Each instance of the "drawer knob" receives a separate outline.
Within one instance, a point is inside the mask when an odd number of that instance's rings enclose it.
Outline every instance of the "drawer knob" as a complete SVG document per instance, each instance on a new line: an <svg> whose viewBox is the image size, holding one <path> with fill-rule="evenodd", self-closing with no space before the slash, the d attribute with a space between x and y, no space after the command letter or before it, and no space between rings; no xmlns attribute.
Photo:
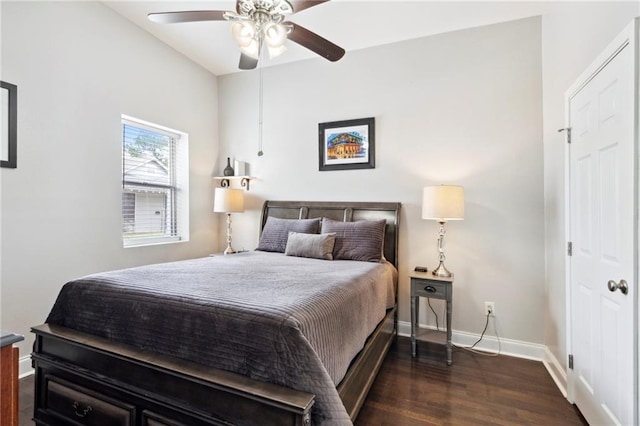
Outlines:
<svg viewBox="0 0 640 426"><path fill-rule="evenodd" d="M424 288L424 292L425 291L429 293L435 293L437 291L435 287L431 286L427 286Z"/></svg>
<svg viewBox="0 0 640 426"><path fill-rule="evenodd" d="M80 407L81 405L78 401L74 401L72 405L76 416L83 418L87 416L92 410L92 407L88 405L83 409Z"/></svg>

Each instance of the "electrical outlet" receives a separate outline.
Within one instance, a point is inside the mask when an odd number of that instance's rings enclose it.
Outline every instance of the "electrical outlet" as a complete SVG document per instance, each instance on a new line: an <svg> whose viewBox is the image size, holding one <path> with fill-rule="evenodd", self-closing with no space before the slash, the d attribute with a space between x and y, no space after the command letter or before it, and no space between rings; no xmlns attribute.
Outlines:
<svg viewBox="0 0 640 426"><path fill-rule="evenodd" d="M496 313L495 308L495 302L491 302L485 301L485 315L491 315L489 316L495 317Z"/></svg>

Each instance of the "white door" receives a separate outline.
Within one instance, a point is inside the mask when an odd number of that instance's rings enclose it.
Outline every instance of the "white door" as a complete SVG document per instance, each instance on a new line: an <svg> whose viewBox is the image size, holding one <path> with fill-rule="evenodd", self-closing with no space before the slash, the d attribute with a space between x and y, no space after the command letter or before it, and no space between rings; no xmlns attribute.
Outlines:
<svg viewBox="0 0 640 426"><path fill-rule="evenodd" d="M570 395L591 426L612 424L637 425L636 358L636 326L634 319L636 284L635 244L637 236L635 217L636 195L635 101L637 88L635 78L635 44L632 26L587 71L568 93L568 116L570 133L569 156L570 236L574 252L569 259L570 293L570 349L573 356L573 367L569 380Z"/></svg>

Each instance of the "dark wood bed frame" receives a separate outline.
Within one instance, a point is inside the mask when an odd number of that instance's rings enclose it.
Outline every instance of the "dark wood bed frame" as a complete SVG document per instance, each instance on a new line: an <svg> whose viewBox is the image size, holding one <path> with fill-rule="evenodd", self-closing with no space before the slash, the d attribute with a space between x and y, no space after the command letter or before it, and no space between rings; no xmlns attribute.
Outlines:
<svg viewBox="0 0 640 426"><path fill-rule="evenodd" d="M314 395L273 384L256 381L240 375L175 358L160 355L59 326L44 324L31 328L36 336L32 360L35 371L35 390L34 421L39 425L92 425L99 426L122 425L172 426L225 425L310 425L310 411L314 401ZM397 266L397 255L400 203L265 201L262 212L261 230L268 216L283 218L303 218L326 217L336 220L350 221L383 219L387 221L384 252L386 259ZM356 417L397 332L397 304L387 314L352 363L337 390L352 420Z"/></svg>

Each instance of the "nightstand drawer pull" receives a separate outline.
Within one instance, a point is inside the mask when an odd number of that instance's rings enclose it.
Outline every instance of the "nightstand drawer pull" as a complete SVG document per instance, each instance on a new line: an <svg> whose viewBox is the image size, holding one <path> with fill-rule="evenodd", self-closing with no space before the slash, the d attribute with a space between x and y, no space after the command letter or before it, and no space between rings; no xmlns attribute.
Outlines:
<svg viewBox="0 0 640 426"><path fill-rule="evenodd" d="M429 293L436 293L437 291L437 289L435 287L431 286L426 286L423 290Z"/></svg>

